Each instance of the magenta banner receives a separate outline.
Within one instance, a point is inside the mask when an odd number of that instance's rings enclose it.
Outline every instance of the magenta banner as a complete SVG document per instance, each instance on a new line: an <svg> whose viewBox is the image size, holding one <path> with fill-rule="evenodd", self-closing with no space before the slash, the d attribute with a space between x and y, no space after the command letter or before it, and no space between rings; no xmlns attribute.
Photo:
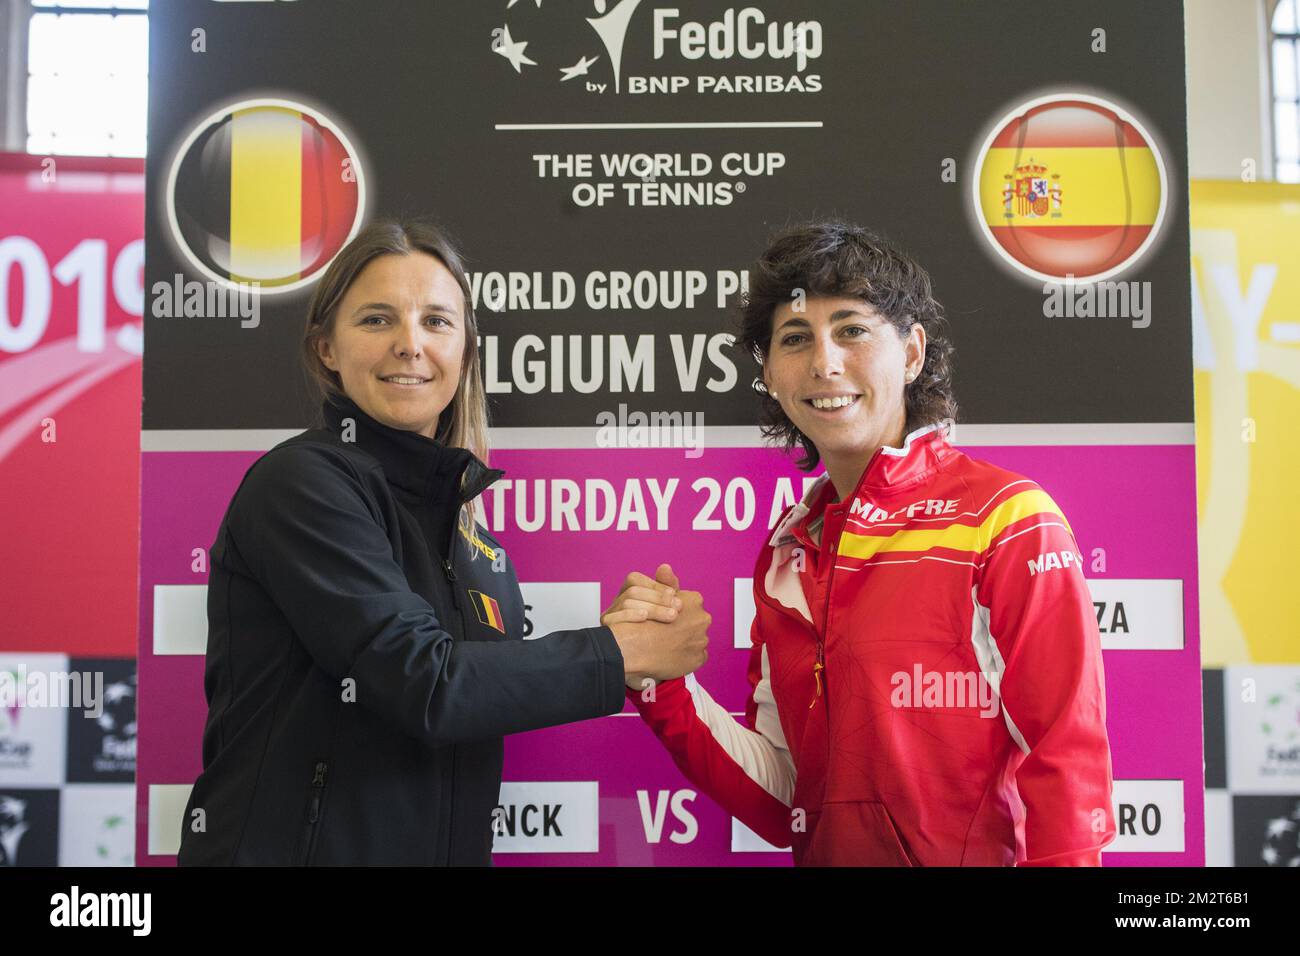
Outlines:
<svg viewBox="0 0 1300 956"><path fill-rule="evenodd" d="M1187 445L1030 447L962 446L964 453L1035 478L1061 506L1075 531L1098 614L1105 651L1108 719L1120 836L1103 858L1107 865L1199 865L1203 862L1200 719L1193 449ZM720 704L742 718L749 686L745 676L753 564L769 525L807 480L785 457L765 449L707 448L697 458L682 449L502 450L492 460L508 474L482 497L487 524L518 568L534 636L595 622L628 571L670 561L685 587L701 591L713 619L710 659L696 677ZM497 834L495 859L499 865L789 865L790 852L768 849L686 781L631 706L618 715L508 738L502 804L513 833ZM192 552L210 545L229 499L257 453L157 453L146 453L143 477L145 499L160 503L144 517L142 600L140 813L150 796L164 806L173 786L187 791L200 769L198 746L206 713L202 690L205 574ZM1170 847L1144 853L1137 846L1157 819ZM559 836L539 839L544 807L557 807ZM136 841L141 863L171 862L168 854L151 853L143 828ZM1134 474L1160 496L1133 494Z"/></svg>

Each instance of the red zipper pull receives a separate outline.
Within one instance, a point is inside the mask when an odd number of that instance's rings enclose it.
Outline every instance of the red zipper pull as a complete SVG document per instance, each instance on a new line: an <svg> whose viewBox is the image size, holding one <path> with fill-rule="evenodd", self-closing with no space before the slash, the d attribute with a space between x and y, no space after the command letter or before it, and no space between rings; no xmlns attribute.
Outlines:
<svg viewBox="0 0 1300 956"><path fill-rule="evenodd" d="M813 700L809 705L809 709L815 706L817 700L822 694L821 672L824 670L824 665L820 660L814 664L814 675L816 682L816 693Z"/></svg>

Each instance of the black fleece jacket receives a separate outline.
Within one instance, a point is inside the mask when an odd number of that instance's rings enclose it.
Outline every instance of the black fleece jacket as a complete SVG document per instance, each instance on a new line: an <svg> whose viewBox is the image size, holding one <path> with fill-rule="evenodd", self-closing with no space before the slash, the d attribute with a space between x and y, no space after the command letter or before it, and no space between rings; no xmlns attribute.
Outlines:
<svg viewBox="0 0 1300 956"><path fill-rule="evenodd" d="M491 865L491 815L499 796L504 735L615 713L624 705L623 660L610 629L599 625L523 641L524 609L514 569L497 542L480 526L477 545L457 519L462 504L483 492L502 472L488 469L470 453L378 422L345 397L324 403L324 427L303 432L273 448L251 466L226 512L210 554L205 690L209 711L203 737L203 767L185 811L180 865L384 864Z"/></svg>

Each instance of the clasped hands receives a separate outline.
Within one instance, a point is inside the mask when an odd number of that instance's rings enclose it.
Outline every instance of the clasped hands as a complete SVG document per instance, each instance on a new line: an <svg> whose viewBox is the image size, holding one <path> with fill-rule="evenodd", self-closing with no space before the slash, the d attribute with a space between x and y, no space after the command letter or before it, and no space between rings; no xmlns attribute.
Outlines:
<svg viewBox="0 0 1300 956"><path fill-rule="evenodd" d="M669 680L695 671L707 661L708 631L712 618L704 609L701 593L694 591L681 591L677 577L668 564L660 564L653 579L637 571L627 575L619 595L601 617L601 624L611 629L623 655L626 686L641 690L647 677L653 681Z"/></svg>

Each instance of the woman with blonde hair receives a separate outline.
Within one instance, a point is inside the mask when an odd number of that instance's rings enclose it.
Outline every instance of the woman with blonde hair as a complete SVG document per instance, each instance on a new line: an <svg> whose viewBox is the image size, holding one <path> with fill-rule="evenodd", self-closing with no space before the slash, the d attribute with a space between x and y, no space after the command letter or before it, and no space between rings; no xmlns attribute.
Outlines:
<svg viewBox="0 0 1300 956"><path fill-rule="evenodd" d="M323 395L319 424L274 447L250 467L227 510L211 552L205 689L209 710L203 737L203 768L185 809L180 864L489 864L505 735L614 713L622 708L624 686L691 672L706 658L708 620L697 595L680 594L681 613L673 623L622 621L523 640L524 607L513 565L495 540L473 520L474 501L502 472L487 468L487 419L472 301L460 254L447 236L431 223L382 221L364 228L335 258L313 292L302 342L302 360Z"/></svg>

